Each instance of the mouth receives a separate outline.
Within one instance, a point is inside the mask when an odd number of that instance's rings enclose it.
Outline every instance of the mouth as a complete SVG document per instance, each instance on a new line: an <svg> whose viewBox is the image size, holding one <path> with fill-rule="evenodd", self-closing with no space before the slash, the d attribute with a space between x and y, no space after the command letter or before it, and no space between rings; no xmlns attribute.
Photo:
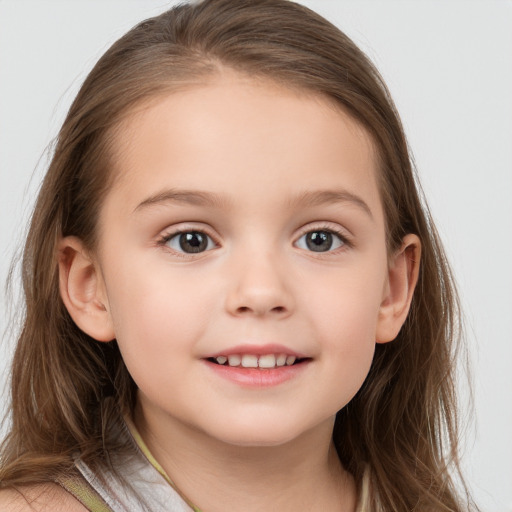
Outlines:
<svg viewBox="0 0 512 512"><path fill-rule="evenodd" d="M275 344L252 344L248 343L206 355L203 360L214 374L243 388L261 389L266 388L273 388L293 379L299 378L305 372L313 358L297 352L283 345Z"/></svg>
<svg viewBox="0 0 512 512"><path fill-rule="evenodd" d="M298 357L294 355L290 355L283 353L258 355L254 354L242 354L237 354L221 355L207 358L207 361L220 366L224 366L228 367L267 370L299 365L310 360L312 358L302 357Z"/></svg>

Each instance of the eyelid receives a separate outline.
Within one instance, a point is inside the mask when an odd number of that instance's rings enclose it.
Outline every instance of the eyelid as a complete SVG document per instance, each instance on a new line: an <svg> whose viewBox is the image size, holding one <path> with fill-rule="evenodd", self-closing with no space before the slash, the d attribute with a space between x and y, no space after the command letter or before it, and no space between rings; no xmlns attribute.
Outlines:
<svg viewBox="0 0 512 512"><path fill-rule="evenodd" d="M221 246L218 235L214 234L213 230L203 223L185 222L177 225L168 227L162 231L157 240L157 245L164 247L175 255L185 258L196 258L209 252L212 250ZM347 229L342 227L338 224L324 221L318 222L311 222L301 227L298 234L295 238L293 245L297 244L298 240L308 233L316 231L327 231L339 237L343 243L341 247L328 251L315 253L319 256L335 253L351 248L354 246L352 233ZM203 234L211 239L216 247L197 253L187 253L175 250L165 245L169 240L178 235L191 232L198 232Z"/></svg>
<svg viewBox="0 0 512 512"><path fill-rule="evenodd" d="M213 234L211 229L209 229L203 224L187 223L183 223L178 225L169 227L163 230L158 237L156 242L159 247L160 245L178 257L189 258L196 258L201 256L220 246L220 243L217 236ZM175 250L167 245L168 242L175 237L185 233L190 233L195 232L203 234L212 240L214 247L204 251L196 253L188 253Z"/></svg>
<svg viewBox="0 0 512 512"><path fill-rule="evenodd" d="M295 237L294 245L305 235L311 232L320 231L324 231L329 232L339 237L343 241L343 246L337 249L331 251L319 252L319 255L323 254L334 253L340 250L354 247L353 236L348 229L343 228L337 224L323 221L325 222L316 223L312 222L300 228L299 234Z"/></svg>

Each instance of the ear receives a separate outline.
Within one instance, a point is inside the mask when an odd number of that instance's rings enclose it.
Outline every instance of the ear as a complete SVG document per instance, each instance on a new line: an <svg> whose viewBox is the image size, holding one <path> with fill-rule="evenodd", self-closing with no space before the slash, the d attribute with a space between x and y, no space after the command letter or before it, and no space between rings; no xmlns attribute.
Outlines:
<svg viewBox="0 0 512 512"><path fill-rule="evenodd" d="M419 237L412 233L404 237L402 245L390 260L388 270L388 278L379 312L376 336L376 343L384 343L394 340L398 334L407 317L415 288L418 278L421 253L421 243Z"/></svg>
<svg viewBox="0 0 512 512"><path fill-rule="evenodd" d="M61 240L58 249L59 281L60 294L67 310L77 326L84 332L96 340L106 342L114 339L115 335L109 310L106 292L100 269L86 250L81 240L75 237L66 237Z"/></svg>

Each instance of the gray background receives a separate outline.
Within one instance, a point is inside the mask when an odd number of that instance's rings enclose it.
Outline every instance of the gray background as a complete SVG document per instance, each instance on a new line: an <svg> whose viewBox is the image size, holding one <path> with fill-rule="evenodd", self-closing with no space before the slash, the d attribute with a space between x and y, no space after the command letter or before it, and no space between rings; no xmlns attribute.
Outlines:
<svg viewBox="0 0 512 512"><path fill-rule="evenodd" d="M512 273L512 2L505 0L419 0L411 1L319 0L304 2L339 26L369 54L384 75L401 113L427 196L458 279L466 318L474 387L474 411L464 405L460 413L466 427L464 465L473 493L485 512L512 512ZM57 133L66 111L83 78L107 46L138 21L162 11L171 3L160 0L0 0L0 281L5 280L12 257L23 239L23 232L38 185L47 163L45 148ZM2 391L13 346L12 336L6 335L0 350L0 368ZM0 332L6 328L9 309L16 309L14 299L0 297ZM461 398L469 398L468 385L461 380ZM5 405L5 390L0 403Z"/></svg>

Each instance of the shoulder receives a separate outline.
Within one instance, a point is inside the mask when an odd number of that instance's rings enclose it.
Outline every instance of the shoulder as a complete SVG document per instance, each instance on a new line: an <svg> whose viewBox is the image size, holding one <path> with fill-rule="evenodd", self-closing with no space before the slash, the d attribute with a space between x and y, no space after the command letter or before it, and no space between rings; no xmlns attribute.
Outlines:
<svg viewBox="0 0 512 512"><path fill-rule="evenodd" d="M20 486L13 488L0 489L0 511L6 512L87 512L87 509L65 490L57 484L53 483L47 483L43 484L39 484Z"/></svg>

